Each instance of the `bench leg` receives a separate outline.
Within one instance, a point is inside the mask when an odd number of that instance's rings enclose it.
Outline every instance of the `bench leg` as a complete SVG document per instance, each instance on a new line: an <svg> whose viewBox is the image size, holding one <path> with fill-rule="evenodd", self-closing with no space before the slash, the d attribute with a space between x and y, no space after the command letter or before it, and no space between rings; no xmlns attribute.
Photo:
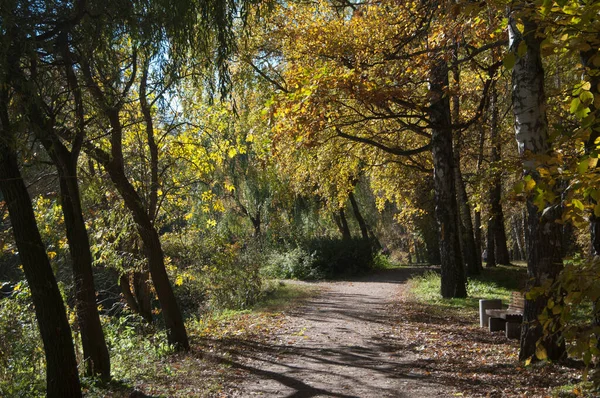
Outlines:
<svg viewBox="0 0 600 398"><path fill-rule="evenodd" d="M521 325L520 323L512 322L506 322L505 329L505 333L507 338L510 339L518 339L520 338L521 330Z"/></svg>
<svg viewBox="0 0 600 398"><path fill-rule="evenodd" d="M499 299L483 299L479 301L480 327L488 327L488 320L490 316L485 313L487 309L502 309L502 301Z"/></svg>
<svg viewBox="0 0 600 398"><path fill-rule="evenodd" d="M490 317L489 320L489 331L492 332L500 331L504 331L505 329L506 320L499 318Z"/></svg>

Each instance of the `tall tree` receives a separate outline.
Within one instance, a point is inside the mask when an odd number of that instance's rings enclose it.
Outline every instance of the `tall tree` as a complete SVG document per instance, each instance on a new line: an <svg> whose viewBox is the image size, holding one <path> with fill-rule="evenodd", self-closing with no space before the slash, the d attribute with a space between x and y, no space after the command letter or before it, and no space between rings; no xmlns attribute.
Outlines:
<svg viewBox="0 0 600 398"><path fill-rule="evenodd" d="M436 214L439 234L442 277L441 293L444 298L456 297L466 297L466 282L461 254L459 230L457 227L458 213L455 184L455 168L452 144L452 127L450 111L450 103L448 97L444 92L449 84L447 63L439 54L431 62L429 87L431 95L431 102L429 108L429 116L431 121L432 149L434 168L434 178Z"/></svg>
<svg viewBox="0 0 600 398"><path fill-rule="evenodd" d="M9 96L7 90L8 85L3 84L0 94L0 189L7 204L15 240L26 277L30 288L45 352L47 396L52 398L71 397L81 397L81 390L71 331L66 314L66 310L38 229L29 194L19 169L15 147L16 142L8 110ZM6 66L6 57L2 61Z"/></svg>
<svg viewBox="0 0 600 398"><path fill-rule="evenodd" d="M536 156L550 155L551 147L549 139L544 88L544 75L541 52L541 38L537 23L529 17L530 10L525 7L521 9L512 8L509 15L509 31L510 51L515 60L512 72L512 102L515 121L515 134L526 177L535 182L541 181L537 167ZM527 266L530 279L530 290L554 280L562 268L561 233L560 225L554 221L560 216L560 206L549 207L543 214L532 196L527 198ZM536 298L526 299L519 357L522 361L533 357L542 350L549 359L560 359L565 353L565 345L559 335L555 334L544 336L543 329L538 318L547 304L549 296L539 294Z"/></svg>
<svg viewBox="0 0 600 398"><path fill-rule="evenodd" d="M490 254L491 250L490 246L493 245L494 259L495 263L507 265L510 264L510 259L507 244L504 219L504 215L501 202L502 192L502 181L501 176L503 171L498 169L498 165L501 159L502 144L499 132L500 127L498 121L499 110L498 109L498 97L497 92L494 87L490 95L490 140L492 145L490 162L493 172L489 190L490 212L488 226L488 265L490 265Z"/></svg>
<svg viewBox="0 0 600 398"><path fill-rule="evenodd" d="M475 235L473 229L473 222L471 216L471 210L463 176L461 168L462 131L458 128L454 133L453 147L454 165L454 177L457 195L458 213L458 220L460 233L461 253L467 272L471 275L475 275L479 273L481 266L481 257L476 247ZM456 124L460 124L460 72L458 64L458 45L455 43L453 51L453 65L452 70L453 82L452 109L452 123Z"/></svg>
<svg viewBox="0 0 600 398"><path fill-rule="evenodd" d="M75 109L74 113L76 117L75 127L68 136L73 137L70 150L61 140L52 121L52 115L47 115L44 109L48 109L54 114L54 103L61 103L55 98L51 98L52 104L43 103L42 98L36 93L34 84L28 84L23 92L26 73L21 71L21 95L26 103L27 113L34 132L45 148L58 172L61 203L72 262L77 319L81 336L85 366L85 373L90 376L100 375L103 380L110 380L110 359L97 308L92 266L93 262L87 230L84 219L77 173L79 155L85 138L85 125L82 93L76 82L71 60L68 55L67 32L62 32L56 46L63 46L65 56L63 60L67 85L71 90ZM38 68L33 67L27 74L40 86L50 86L50 82L40 82ZM40 61L33 58L28 64L36 66Z"/></svg>

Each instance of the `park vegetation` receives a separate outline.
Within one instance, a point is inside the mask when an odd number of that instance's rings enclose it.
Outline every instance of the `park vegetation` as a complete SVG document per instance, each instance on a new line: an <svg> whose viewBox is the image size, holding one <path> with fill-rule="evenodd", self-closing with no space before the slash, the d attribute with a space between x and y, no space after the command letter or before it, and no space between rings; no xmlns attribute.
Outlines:
<svg viewBox="0 0 600 398"><path fill-rule="evenodd" d="M5 0L0 9L0 271L0 395L78 397L83 387L125 377L121 365L132 346L152 359L190 350L190 330L198 330L204 315L227 309L249 309L272 289L272 278L322 279L364 273L393 261L440 265L439 301L467 298L469 281L493 266L527 262L526 300L519 359L526 362L578 359L591 369L600 358L600 51L600 2L591 0L470 1L328 0L297 1L219 0L71 0Z"/></svg>

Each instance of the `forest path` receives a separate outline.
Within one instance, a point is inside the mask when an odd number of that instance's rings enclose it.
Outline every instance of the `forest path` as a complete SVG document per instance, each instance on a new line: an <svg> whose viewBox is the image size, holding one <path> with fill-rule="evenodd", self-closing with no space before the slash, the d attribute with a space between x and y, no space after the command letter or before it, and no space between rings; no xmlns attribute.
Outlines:
<svg viewBox="0 0 600 398"><path fill-rule="evenodd" d="M411 276L422 272L428 268L403 268L383 271L356 280L316 283L321 292L286 314L286 326L268 338L266 343L243 341L236 351L231 365L238 370L239 377L230 396L243 397L422 397L450 396L453 390L431 379L417 366L412 365L416 360L414 352L407 346L401 350L390 342L395 338L392 312L392 306L407 289L406 282Z"/></svg>

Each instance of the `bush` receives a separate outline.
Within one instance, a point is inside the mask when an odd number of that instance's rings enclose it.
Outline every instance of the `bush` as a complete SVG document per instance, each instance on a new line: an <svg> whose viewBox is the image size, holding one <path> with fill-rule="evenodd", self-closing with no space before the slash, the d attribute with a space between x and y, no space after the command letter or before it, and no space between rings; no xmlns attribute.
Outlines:
<svg viewBox="0 0 600 398"><path fill-rule="evenodd" d="M242 309L250 307L259 297L262 291L262 279L259 271L264 260L257 244L244 244L240 242L231 242L218 235L207 235L196 232L167 233L162 237L164 253L170 258L169 272L171 277L175 282L176 293L186 315L197 314L209 310L232 309Z"/></svg>
<svg viewBox="0 0 600 398"><path fill-rule="evenodd" d="M30 296L30 292L25 282L20 282L15 287L15 293L9 298L0 299L0 396L11 397L40 397L45 395L45 361L44 352L33 307Z"/></svg>
<svg viewBox="0 0 600 398"><path fill-rule="evenodd" d="M304 280L330 278L355 275L367 272L373 268L374 258L370 243L361 239L344 240L328 238L320 238L306 241L299 246L285 252L274 251L268 258L268 263L264 270L269 276L279 278L291 278Z"/></svg>
<svg viewBox="0 0 600 398"><path fill-rule="evenodd" d="M311 253L300 247L297 247L290 250L281 252L279 251L274 251L268 256L267 265L264 270L265 274L273 278L286 279L290 279L311 280L324 278L324 274L314 266L314 257Z"/></svg>

